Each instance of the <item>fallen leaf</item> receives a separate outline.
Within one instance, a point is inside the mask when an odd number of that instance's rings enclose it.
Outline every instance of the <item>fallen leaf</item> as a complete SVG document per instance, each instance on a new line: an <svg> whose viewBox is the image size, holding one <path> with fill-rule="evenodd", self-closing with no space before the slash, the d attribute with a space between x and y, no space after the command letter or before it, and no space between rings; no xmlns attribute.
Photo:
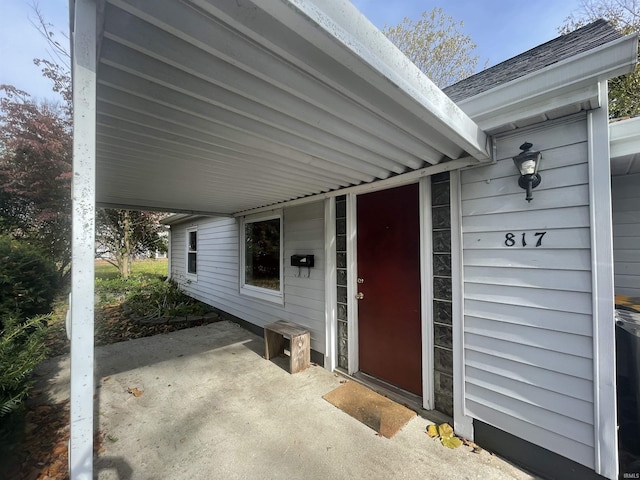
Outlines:
<svg viewBox="0 0 640 480"><path fill-rule="evenodd" d="M432 424L427 426L426 433L430 436L428 437L434 438L438 436L438 433L436 425Z"/></svg>
<svg viewBox="0 0 640 480"><path fill-rule="evenodd" d="M438 433L441 438L451 438L454 436L454 432L452 427L448 424L444 423L438 426Z"/></svg>
<svg viewBox="0 0 640 480"><path fill-rule="evenodd" d="M442 445L446 447L451 449L460 447L462 445L462 441L459 438L451 436L453 437L441 437L441 441Z"/></svg>
<svg viewBox="0 0 640 480"><path fill-rule="evenodd" d="M482 448L472 441L469 440L465 438L462 438L463 444L472 448L472 453L480 453L482 450Z"/></svg>
<svg viewBox="0 0 640 480"><path fill-rule="evenodd" d="M139 397L143 395L143 391L138 389L139 388L135 387L133 388L129 388L127 391L135 397Z"/></svg>

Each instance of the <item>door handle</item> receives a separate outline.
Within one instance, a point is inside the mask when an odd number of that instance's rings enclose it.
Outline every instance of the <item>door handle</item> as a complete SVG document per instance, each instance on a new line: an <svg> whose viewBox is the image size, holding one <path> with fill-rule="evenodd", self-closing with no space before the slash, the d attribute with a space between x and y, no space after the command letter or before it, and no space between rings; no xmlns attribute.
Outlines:
<svg viewBox="0 0 640 480"><path fill-rule="evenodd" d="M355 296L356 299L361 300L364 298L364 293L360 292L358 292Z"/></svg>

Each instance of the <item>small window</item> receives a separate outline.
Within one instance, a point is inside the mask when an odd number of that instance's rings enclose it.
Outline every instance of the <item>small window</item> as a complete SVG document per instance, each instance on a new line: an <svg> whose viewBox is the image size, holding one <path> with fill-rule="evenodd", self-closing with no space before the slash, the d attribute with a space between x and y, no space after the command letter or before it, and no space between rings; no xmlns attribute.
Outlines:
<svg viewBox="0 0 640 480"><path fill-rule="evenodd" d="M187 274L193 275L197 275L197 229L193 228L187 230Z"/></svg>
<svg viewBox="0 0 640 480"><path fill-rule="evenodd" d="M246 294L268 300L281 301L282 295L282 240L281 215L272 216L266 217L260 217L243 220L241 227L242 251L241 291Z"/></svg>

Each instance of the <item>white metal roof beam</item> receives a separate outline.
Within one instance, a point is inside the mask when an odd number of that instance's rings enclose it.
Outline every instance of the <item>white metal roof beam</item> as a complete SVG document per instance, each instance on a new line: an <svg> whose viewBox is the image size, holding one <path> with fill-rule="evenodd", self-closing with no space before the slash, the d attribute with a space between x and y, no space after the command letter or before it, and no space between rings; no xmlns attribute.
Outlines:
<svg viewBox="0 0 640 480"><path fill-rule="evenodd" d="M191 0L198 6L291 62L381 116L395 119L404 130L419 138L426 138L431 146L443 152L450 158L458 158L464 150L481 161L489 158L487 137L480 128L441 91L347 0L326 1L296 0L247 1L243 9L234 1ZM288 32L296 33L294 44ZM281 25L279 34L272 34ZM314 54L310 54L310 46L314 47Z"/></svg>
<svg viewBox="0 0 640 480"><path fill-rule="evenodd" d="M318 188L322 186L328 189L333 189L348 185L350 183L338 178L331 178L311 169L308 165L292 166L289 162L284 162L278 156L256 150L239 144L227 143L222 139L195 131L173 124L167 125L143 123L146 119L143 115L132 112L120 113L121 108L113 106L102 106L100 109L102 117L114 119L110 124L124 127L127 122L143 127L147 127L158 131L153 137L163 139L165 133L170 135L177 134L183 139L181 143L190 147L200 144L205 146L203 158L216 158L218 154L226 158L237 159L234 165L246 164L250 161L255 161L261 169L268 164L271 172L275 173L282 172L286 178L289 176L314 185ZM139 151L141 155L149 151ZM134 129L128 129L128 132L133 133ZM251 163L246 167L253 167ZM113 145L117 148L121 145Z"/></svg>
<svg viewBox="0 0 640 480"><path fill-rule="evenodd" d="M395 173L403 173L407 167L370 149L361 146L357 143L319 129L315 126L308 124L259 104L193 76L187 75L172 67L131 50L116 66L135 75L140 75L144 72L153 71L156 78L162 78L161 82L147 77L146 79L182 95L187 95L205 102L217 109L216 117L231 125L248 125L247 131L252 131L254 124L265 124L274 129L273 138L283 137L283 135L294 136L309 142L313 142L334 150L344 156L352 158L357 169L367 169L371 173L378 172L377 177L386 176L386 169ZM103 64L115 66L116 59L123 56L111 56L112 44L105 40L103 44ZM414 159L413 167L417 169L418 163ZM133 81L127 82L132 85Z"/></svg>
<svg viewBox="0 0 640 480"><path fill-rule="evenodd" d="M290 180L300 191L322 191L339 188L339 185L320 182L312 177L288 170L281 167L276 167L258 158L252 163L252 157L219 153L214 154L206 148L194 146L195 141L181 143L175 140L164 140L159 136L155 136L130 128L126 131L119 131L122 125L121 121L100 116L98 119L102 135L108 135L108 128L112 133L112 139L132 141L140 145L139 154L148 154L154 150L158 152L155 156L159 161L166 160L163 165L170 163L172 159L179 158L183 160L176 166L192 176L194 167L214 178L224 178L226 173L234 173L243 175L247 184L256 183L262 186L270 185L281 186ZM136 165L144 169L149 168L136 161ZM251 177L247 176L246 171L252 171ZM114 145L114 149L120 149L118 145ZM187 160L189 168L185 168ZM240 173L238 167L243 167ZM100 171L104 170L101 165ZM142 129L145 127L136 127Z"/></svg>
<svg viewBox="0 0 640 480"><path fill-rule="evenodd" d="M187 112L198 112L203 115L207 115L212 121L216 121L250 134L299 150L307 154L318 157L337 166L344 166L361 173L362 181L370 181L376 178L385 178L390 175L388 171L365 160L351 155L354 149L347 145L349 153L333 148L326 147L328 141L326 136L322 142L318 142L313 136L313 132L309 132L310 138L301 137L280 129L256 119L246 117L235 112L223 109L204 98L197 98L191 95L193 92L178 91L176 85L172 88L152 82L148 79L137 77L129 73L121 71L115 71L104 63L101 66L101 83L123 90L146 99L174 107Z"/></svg>
<svg viewBox="0 0 640 480"><path fill-rule="evenodd" d="M234 148L226 148L216 144L216 137L212 139L204 134L196 135L186 129L181 129L179 125L173 130L155 124L151 125L132 121L131 115L127 118L119 116L117 108L105 108L101 110L99 125L113 128L114 134L122 138L135 136L149 138L158 142L157 144L168 147L178 155L191 152L191 154L209 160L212 166L216 165L238 167L255 168L259 171L267 168L275 174L299 178L301 182L310 180L318 186L329 183L328 188L338 188L344 181L339 183L317 171L309 171L296 165L284 164L258 151L253 151L239 147L243 151L239 152ZM233 162L218 162L216 158L224 158L233 159ZM172 144L178 146L173 148L166 144ZM118 135L117 131L122 132L122 136Z"/></svg>
<svg viewBox="0 0 640 480"><path fill-rule="evenodd" d="M112 7L109 11L114 26L109 33L110 39L206 81L223 88L228 101L232 100L231 92L293 117L297 120L309 124L326 132L341 137L347 134L350 141L377 153L393 159L412 169L420 167L427 160L436 161L443 157L441 153L403 132L391 139L394 144L377 136L382 132L389 129L389 123L366 111L345 98L339 99L323 85L319 88L329 104L319 104L318 98L312 103L274 85L271 80L257 77L213 55L218 52L209 47L207 51L174 37L143 21ZM288 77L300 77L297 83L298 89L304 89L307 83L317 83L298 70L286 65L281 69L289 72ZM216 42L210 39L213 44L227 45L234 41L234 49L238 50L238 40L229 30L219 30L216 35L224 35L231 38ZM277 60L265 52L272 64ZM406 152L409 145L416 154ZM120 58L126 55L116 53ZM120 16L129 20L124 22ZM252 64L256 61L253 54ZM134 57L131 62L136 62Z"/></svg>
<svg viewBox="0 0 640 480"><path fill-rule="evenodd" d="M436 152L425 139L425 131L417 129L418 136L395 124L391 118L392 103L375 112L361 105L348 95L336 95L336 90L300 69L264 48L232 31L213 16L197 14L197 10L179 3L163 0L148 2L141 0L112 0L111 3L171 34L247 72L256 78L260 78L309 103L343 118L347 118L360 128L366 130L387 142L406 149L415 155L432 163L439 161L442 156ZM292 48L298 43L304 43L306 49L319 50L302 38L295 37L285 40ZM288 28L284 25L277 25L271 34L280 35ZM352 80L365 87L359 79L353 76ZM314 51L306 51L305 56L315 55ZM229 8L243 8L234 3ZM376 98L380 99L380 92L375 92ZM345 68L335 63L334 68ZM416 117L413 123L422 123Z"/></svg>
<svg viewBox="0 0 640 480"><path fill-rule="evenodd" d="M279 195L296 196L304 195L309 191L317 192L329 190L327 188L308 185L305 181L289 175L283 180L279 180L280 176L269 173L266 168L261 166L254 169L249 173L245 170L240 170L222 166L212 165L208 159L197 158L185 151L184 157L189 163L182 162L171 165L167 162L163 162L165 171L169 179L176 182L181 179L188 181L193 185L199 181L222 182L234 180L240 183L236 185L226 184L216 185L216 191L229 191L229 193L239 193L244 192L251 193L262 192L268 200L268 192ZM126 159L123 153L118 157L111 156L109 163L100 167L99 171L101 175L111 172L116 173L122 168L126 168L128 172L142 174L149 169L146 165L136 162L136 149L130 147L126 149L131 152ZM161 161L174 159L175 155L171 148L162 146L154 148L154 142L149 138L147 145L142 141L138 141L139 150L166 150L165 155L157 154ZM103 139L110 138L101 133L100 138L100 151L107 157L108 150L102 144ZM109 141L112 145L113 136Z"/></svg>
<svg viewBox="0 0 640 480"><path fill-rule="evenodd" d="M315 157L273 142L268 142L258 137L244 133L203 117L188 113L123 92L106 85L99 85L98 96L101 112L106 114L110 111L108 105L129 111L120 118L136 119L138 115L150 117L166 123L171 130L175 131L176 126L183 126L191 129L196 133L205 134L211 138L215 138L214 143L239 152L253 152L260 155L266 160L275 162L292 169L297 169L317 178L341 184L347 184L356 183L361 181L356 172L337 165L334 169L321 171L314 163L318 163Z"/></svg>
<svg viewBox="0 0 640 480"><path fill-rule="evenodd" d="M239 203L249 208L256 205L274 204L272 191L263 192L240 187L236 188L229 183L229 187L198 191L193 197L191 202L185 202L181 192L193 190L194 181L177 176L168 176L154 181L157 189L161 189L163 193L160 197L155 196L149 197L144 190L140 188L140 182L133 178L119 179L117 169L101 173L105 181L98 186L97 191L101 203L124 203L149 206L157 203L158 207L193 210L189 205L205 205L205 207L197 207L198 210L214 209L221 212L228 211ZM112 181L118 181L118 188L115 192L109 187ZM242 195L242 201L237 203L234 199L234 195ZM297 198L285 193L282 198L290 199ZM139 169L136 174L145 175ZM123 194L121 188L125 189Z"/></svg>

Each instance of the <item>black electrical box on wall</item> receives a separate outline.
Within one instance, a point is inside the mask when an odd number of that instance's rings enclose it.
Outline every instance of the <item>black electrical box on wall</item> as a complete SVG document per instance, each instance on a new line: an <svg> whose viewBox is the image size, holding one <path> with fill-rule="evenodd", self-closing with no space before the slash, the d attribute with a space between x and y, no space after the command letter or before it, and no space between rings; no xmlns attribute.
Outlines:
<svg viewBox="0 0 640 480"><path fill-rule="evenodd" d="M314 255L291 255L291 266L304 267L309 267L309 268L314 266Z"/></svg>

